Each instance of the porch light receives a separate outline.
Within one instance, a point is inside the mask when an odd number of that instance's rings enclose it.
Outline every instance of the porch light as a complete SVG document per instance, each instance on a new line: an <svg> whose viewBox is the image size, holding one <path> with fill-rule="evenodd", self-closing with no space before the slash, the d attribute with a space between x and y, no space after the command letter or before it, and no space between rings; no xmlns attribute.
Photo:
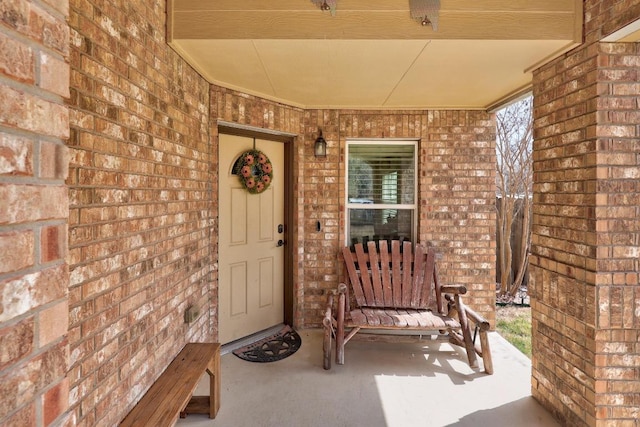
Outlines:
<svg viewBox="0 0 640 427"><path fill-rule="evenodd" d="M410 9L411 17L419 22L424 26L431 25L434 31L437 32L440 6L440 0L410 0Z"/></svg>
<svg viewBox="0 0 640 427"><path fill-rule="evenodd" d="M319 133L318 136L315 141L314 146L314 156L318 158L322 158L326 157L327 153L327 143L325 139L323 138L321 129L319 129Z"/></svg>

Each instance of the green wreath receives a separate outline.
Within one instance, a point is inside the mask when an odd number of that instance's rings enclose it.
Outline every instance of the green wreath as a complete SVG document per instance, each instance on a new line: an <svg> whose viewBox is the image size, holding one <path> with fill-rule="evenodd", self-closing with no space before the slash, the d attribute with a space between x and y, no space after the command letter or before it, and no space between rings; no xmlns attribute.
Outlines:
<svg viewBox="0 0 640 427"><path fill-rule="evenodd" d="M237 175L245 189L250 193L254 194L258 194L266 190L269 186L273 178L273 167L268 157L260 150L252 149L241 154L234 164L233 173Z"/></svg>

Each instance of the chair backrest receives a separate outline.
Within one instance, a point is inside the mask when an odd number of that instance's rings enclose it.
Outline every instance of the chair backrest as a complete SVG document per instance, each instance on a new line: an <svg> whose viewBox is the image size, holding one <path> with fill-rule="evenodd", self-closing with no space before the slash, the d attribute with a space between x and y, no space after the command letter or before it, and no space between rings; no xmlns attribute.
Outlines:
<svg viewBox="0 0 640 427"><path fill-rule="evenodd" d="M442 312L442 299L435 266L435 253L433 248L424 248L420 245L415 245L415 251L411 242L391 241L391 252L385 239L378 242L371 241L367 243L366 252L361 242L354 245L355 253L348 247L343 248L343 255L346 271L356 303L361 307L384 308L433 308L434 302L438 311Z"/></svg>

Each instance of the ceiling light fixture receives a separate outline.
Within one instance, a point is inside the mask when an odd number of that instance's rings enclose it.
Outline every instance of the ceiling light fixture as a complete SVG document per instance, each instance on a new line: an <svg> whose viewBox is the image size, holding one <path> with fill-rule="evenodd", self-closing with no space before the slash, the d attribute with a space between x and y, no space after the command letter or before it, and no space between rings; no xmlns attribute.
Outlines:
<svg viewBox="0 0 640 427"><path fill-rule="evenodd" d="M431 25L434 31L437 31L438 27L440 4L440 0L409 0L411 17L419 22L424 26Z"/></svg>
<svg viewBox="0 0 640 427"><path fill-rule="evenodd" d="M320 8L321 10L326 11L330 11L331 15L335 16L336 12L337 0L311 0L312 3Z"/></svg>

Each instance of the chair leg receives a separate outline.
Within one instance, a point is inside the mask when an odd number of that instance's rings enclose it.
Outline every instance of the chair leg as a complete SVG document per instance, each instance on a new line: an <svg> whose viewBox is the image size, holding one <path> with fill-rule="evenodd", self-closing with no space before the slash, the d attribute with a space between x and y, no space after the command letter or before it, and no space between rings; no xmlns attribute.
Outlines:
<svg viewBox="0 0 640 427"><path fill-rule="evenodd" d="M346 298L344 293L340 293L338 301L337 325L336 336L336 363L342 365L344 364L345 329L344 325L345 317L345 310Z"/></svg>
<svg viewBox="0 0 640 427"><path fill-rule="evenodd" d="M331 369L331 361L332 339L332 334L331 325L327 326L325 323L324 328L323 353L324 357L323 358L323 369L327 370Z"/></svg>
<svg viewBox="0 0 640 427"><path fill-rule="evenodd" d="M469 323L465 309L458 294L455 295L455 300L458 311L459 318L462 329L462 333L465 347L467 353L468 359L469 364L471 368L478 368L478 363L475 348L471 334Z"/></svg>
<svg viewBox="0 0 640 427"><path fill-rule="evenodd" d="M340 365L344 365L344 336L339 334L336 338L336 363Z"/></svg>
<svg viewBox="0 0 640 427"><path fill-rule="evenodd" d="M471 331L467 328L463 330L463 335L465 344L465 348L467 353L468 359L469 364L471 368L478 368L478 363L477 356L471 335Z"/></svg>
<svg viewBox="0 0 640 427"><path fill-rule="evenodd" d="M490 349L487 331L481 331L479 335L480 335L480 340L482 355L483 363L486 374L491 375L494 373L493 368L492 357Z"/></svg>
<svg viewBox="0 0 640 427"><path fill-rule="evenodd" d="M331 363L332 337L334 333L334 321L332 312L334 304L335 292L331 292L328 296L327 305L324 317L322 322L324 327L323 352L323 368L326 370L331 369Z"/></svg>

